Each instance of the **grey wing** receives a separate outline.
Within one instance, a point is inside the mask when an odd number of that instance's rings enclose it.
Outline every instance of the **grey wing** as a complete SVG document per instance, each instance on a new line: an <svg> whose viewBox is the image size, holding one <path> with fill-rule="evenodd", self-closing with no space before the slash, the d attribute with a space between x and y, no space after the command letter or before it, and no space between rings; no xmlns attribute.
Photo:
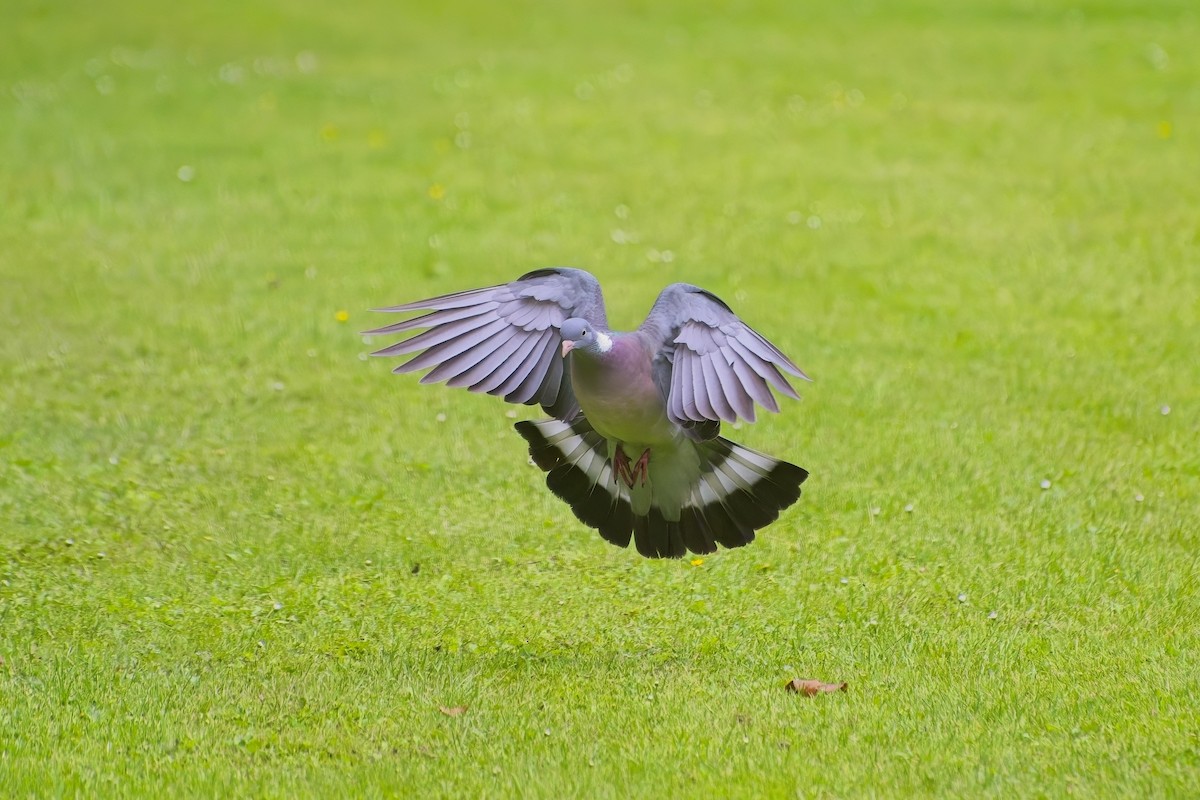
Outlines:
<svg viewBox="0 0 1200 800"><path fill-rule="evenodd" d="M736 316L726 304L710 292L688 284L676 283L663 290L639 332L652 340L657 349L653 367L655 380L666 399L669 419L687 428L695 438L706 439L716 435L721 421L733 422L740 418L754 422L756 404L774 413L780 410L771 389L796 399L800 398L783 373L807 380L807 376L774 345Z"/></svg>
<svg viewBox="0 0 1200 800"><path fill-rule="evenodd" d="M455 293L377 310L398 313L425 310L429 313L364 332L372 336L426 330L371 354L385 356L418 353L392 371L402 373L432 368L421 380L423 384L444 381L450 386L501 396L508 402L542 406L545 411L558 419L569 420L579 412L561 351L560 325L570 317L582 317L602 329L608 327L599 282L588 272L568 268L538 269L506 284Z"/></svg>

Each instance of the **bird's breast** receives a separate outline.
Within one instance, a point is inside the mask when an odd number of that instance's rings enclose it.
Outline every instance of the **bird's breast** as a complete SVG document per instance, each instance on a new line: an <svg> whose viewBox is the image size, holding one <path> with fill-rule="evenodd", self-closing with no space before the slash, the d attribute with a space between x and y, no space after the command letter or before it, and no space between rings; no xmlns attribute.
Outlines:
<svg viewBox="0 0 1200 800"><path fill-rule="evenodd" d="M571 355L572 384L580 407L595 430L608 438L647 447L672 441L678 428L667 419L665 402L652 377L648 356L644 352L617 352L610 357L601 359Z"/></svg>

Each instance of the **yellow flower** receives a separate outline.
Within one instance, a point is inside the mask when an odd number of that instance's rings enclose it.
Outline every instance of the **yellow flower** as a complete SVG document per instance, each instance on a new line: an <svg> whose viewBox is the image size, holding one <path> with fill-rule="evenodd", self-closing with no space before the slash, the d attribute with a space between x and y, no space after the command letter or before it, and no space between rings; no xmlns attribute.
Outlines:
<svg viewBox="0 0 1200 800"><path fill-rule="evenodd" d="M698 567L704 564L704 558L696 558L690 561L693 566Z"/></svg>
<svg viewBox="0 0 1200 800"><path fill-rule="evenodd" d="M343 323L348 321L349 315L346 310L338 310L335 315L335 319L339 322Z"/></svg>
<svg viewBox="0 0 1200 800"><path fill-rule="evenodd" d="M1159 122L1157 126L1157 132L1160 139L1169 139L1172 135L1173 129L1172 122L1163 120Z"/></svg>
<svg viewBox="0 0 1200 800"><path fill-rule="evenodd" d="M320 130L320 135L323 140L331 142L337 140L340 134L338 128L332 124L325 124Z"/></svg>
<svg viewBox="0 0 1200 800"><path fill-rule="evenodd" d="M428 194L431 199L440 200L445 196L445 189L441 184L435 183L428 188Z"/></svg>

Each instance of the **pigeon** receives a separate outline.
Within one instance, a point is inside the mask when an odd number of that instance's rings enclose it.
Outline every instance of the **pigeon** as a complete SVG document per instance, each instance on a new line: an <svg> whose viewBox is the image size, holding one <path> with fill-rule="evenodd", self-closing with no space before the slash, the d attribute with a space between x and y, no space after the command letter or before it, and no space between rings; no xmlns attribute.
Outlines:
<svg viewBox="0 0 1200 800"><path fill-rule="evenodd" d="M617 546L628 547L632 538L640 555L656 559L744 546L799 498L807 470L720 437L720 424L755 420L755 405L777 413L780 409L772 390L799 400L786 375L810 380L785 354L740 319L713 293L683 282L664 288L639 329L628 333L609 330L600 285L593 275L577 268L551 267L532 271L511 282L378 309L391 313L428 312L365 332L370 335L405 334L408 338L372 353L377 356L415 355L392 371L405 374L428 369L420 383L441 383L502 397L506 402L541 406L550 419L517 422L515 428L527 442L532 462L545 472L547 487L570 507L578 519Z"/></svg>

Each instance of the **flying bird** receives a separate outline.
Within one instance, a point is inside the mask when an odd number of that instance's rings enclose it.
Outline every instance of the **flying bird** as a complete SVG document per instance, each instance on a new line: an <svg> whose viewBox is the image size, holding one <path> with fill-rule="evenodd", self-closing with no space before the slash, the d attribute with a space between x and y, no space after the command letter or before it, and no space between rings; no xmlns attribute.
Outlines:
<svg viewBox="0 0 1200 800"><path fill-rule="evenodd" d="M430 369L420 380L503 397L507 402L541 406L553 419L517 422L515 427L528 443L531 460L547 474L547 486L608 541L626 548L632 539L645 557L682 557L688 550L701 554L744 545L799 498L807 470L719 437L721 423L755 419L755 405L779 412L772 390L800 399L784 374L809 379L786 355L740 319L715 294L686 283L666 286L638 330L620 333L609 329L599 282L589 272L569 267L533 270L512 282L379 309L387 313L428 312L365 332L371 335L406 334L408 338L372 354L378 356L416 355L392 371L402 373Z"/></svg>

